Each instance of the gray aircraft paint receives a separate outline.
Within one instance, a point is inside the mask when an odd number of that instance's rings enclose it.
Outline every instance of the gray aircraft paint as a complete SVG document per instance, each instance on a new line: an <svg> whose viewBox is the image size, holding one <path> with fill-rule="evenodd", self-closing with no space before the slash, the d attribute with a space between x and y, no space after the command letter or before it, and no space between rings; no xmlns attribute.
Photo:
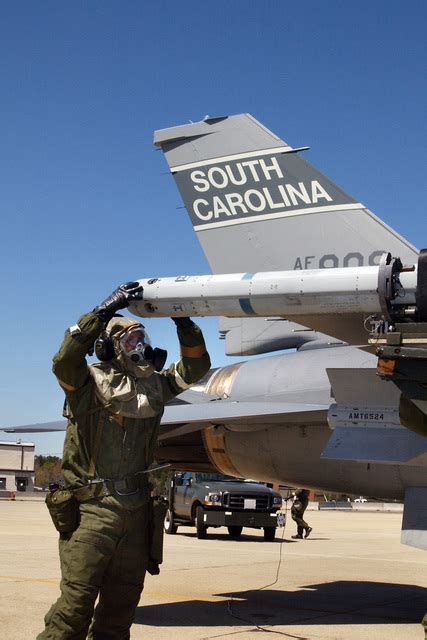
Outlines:
<svg viewBox="0 0 427 640"><path fill-rule="evenodd" d="M293 151L290 146L247 114L220 118L155 132L155 144L161 147L183 197L198 238L214 274L376 265L385 250L409 263L417 263L418 251L408 242ZM310 403L325 402L331 387L322 378L326 367L341 367L345 355L345 367L358 369L375 366L375 358L350 347L321 348L339 338L343 339L364 321L362 315L353 318L352 327L338 328L331 316L315 326L327 336L305 329L313 326L313 316L297 320L305 325L265 318L221 319L220 330L226 344L226 354L262 353L269 349L300 347L299 353L280 356L278 362L268 357L262 365L259 360L241 365L233 379L227 398L238 403L241 394L272 403L278 398L272 389L287 389L287 400L307 402L307 410L296 418L288 411L281 417L270 415L239 424L235 419L215 422L217 429L223 430L224 446L232 463L243 476L329 490L361 494L402 498L408 487L420 486L425 497L427 483L426 466L416 461L425 460L426 444L413 434L394 425L344 426L332 433L320 411L308 411ZM427 517L416 524L417 536L404 536L405 540L426 547ZM304 197L292 201L287 185L299 188ZM400 448L404 457L416 453L411 462L393 459ZM417 505L408 503L407 522L413 517ZM209 194L199 206L197 215L193 202ZM241 207L227 208L230 203L246 203L246 211ZM252 190L252 210L247 203L247 190ZM313 183L323 197L313 197ZM296 392L295 380L301 381L300 393ZM245 166L250 173L243 172L243 162L254 162ZM351 450L362 459L349 458ZM251 166L262 171L252 175ZM282 194L282 205L274 197ZM266 166L274 166L275 170L265 171Z"/></svg>
<svg viewBox="0 0 427 640"><path fill-rule="evenodd" d="M426 450L426 438L408 431L401 425L399 417L399 406L400 392L394 384L384 382L376 374L376 370L369 368L333 368L327 369L327 374L331 384L336 404L331 405L328 414L328 424L334 430L322 454L322 458L340 460L355 460L369 463L377 461L386 464L400 462L412 464L412 459Z"/></svg>
<svg viewBox="0 0 427 640"><path fill-rule="evenodd" d="M295 207L287 207L279 214L277 210L231 216L224 214L214 222L198 220L195 226L196 233L213 273L223 273L364 266L378 264L380 256L387 250L407 263L417 262L418 251L386 224L296 153L289 153L293 148L247 113L218 119L214 118L154 132L154 143L162 148L193 223L196 217L192 209L194 200L216 188L212 187L206 192L197 192L190 174L197 170L206 172L213 167L232 166L250 160L277 158L283 179L274 171L258 173L259 181L255 181L249 168L247 173L252 188L256 184L257 190L289 184L295 187L300 183L310 186L312 181L317 181L333 200L308 204L298 199ZM221 331L225 341L225 352L230 355L247 355L264 353L272 347L279 349L299 346L303 342L330 342L329 335L345 341L348 336L354 343L363 339L363 316L358 315L351 321L337 323L333 316L324 318L316 324L317 333L307 332L302 337L301 330L311 326L309 318L301 317L298 330L294 322L288 325L282 322L274 330L274 341L264 341L264 324L243 320L240 327L224 318L220 320ZM233 192L243 193L247 190L245 185L233 185ZM269 334L273 333L271 320Z"/></svg>
<svg viewBox="0 0 427 640"><path fill-rule="evenodd" d="M169 166L175 167L204 160L214 159L218 157L234 155L238 153L250 153L258 150L280 148L289 146L249 114L226 116L218 118L206 118L200 122L187 124L155 131L154 136L154 142L155 146L161 146Z"/></svg>
<svg viewBox="0 0 427 640"><path fill-rule="evenodd" d="M416 261L418 253L416 249L357 201L296 153L288 153L293 149L247 113L217 120L205 121L155 132L155 142L164 152L213 273L361 266L376 265L382 252L388 251L408 262ZM288 184L301 191L300 182L311 197L311 182L317 182L331 200L319 197L317 202L305 203L298 195L294 206L288 193L291 205L276 209L267 207L245 214L239 211L234 215L221 214L214 220L200 220L194 212L193 202L208 195L205 199L211 202L213 195L224 199L227 192L243 194L252 189L257 191L268 190L274 203L279 187ZM223 189L211 185L207 191L199 191L194 188L204 186L191 179L192 172L202 171L206 174L215 167L223 168L229 166L234 175L238 175L237 165L245 162L259 162L253 166L259 180L254 179L250 167L245 168L246 183L240 185L228 184ZM259 168L261 160L269 167L272 158L276 159L284 178L274 169L267 171ZM215 177L217 184L221 184L221 173L216 173ZM275 148L288 149L288 152L274 153Z"/></svg>
<svg viewBox="0 0 427 640"><path fill-rule="evenodd" d="M312 331L303 327L298 323L270 318L229 318L221 317L219 323L219 330L221 338L225 341L225 350L228 355L258 355L286 349L299 348L317 348L328 345L336 345L342 343L336 337Z"/></svg>
<svg viewBox="0 0 427 640"><path fill-rule="evenodd" d="M418 453L408 462L390 462L390 451L407 444L414 434L386 425L379 427L387 439L375 432L375 461L322 457L334 433L327 424L327 410L334 401L326 368L367 369L375 367L375 357L356 348L343 346L303 350L320 342L318 335L292 323L274 321L265 346L280 345L280 334L290 347L293 334L300 346L304 335L313 343L300 347L299 352L266 357L213 371L206 379L201 403L194 404L194 395L186 401L185 391L180 397L182 404L167 407L162 420L162 450L170 453L170 460L192 460L193 464L215 466L214 460L217 453L205 439L191 441L187 455L184 437L216 432L223 438L222 450L241 476L303 487L389 498L402 498L413 486L422 488L420 500L424 500L427 484L425 453ZM251 217L241 223L196 231L215 273L233 273L294 269L297 263L307 267L344 265L346 255L361 254L366 265L374 252L390 251L407 262L417 262L417 251L367 210L358 208L356 202L353 209L314 212L277 218L273 217L255 222ZM177 173L187 170L184 165L211 161L208 166L240 153L258 157L258 151L283 149L289 146L247 114L223 119L214 119L156 132L155 141L164 151L169 164ZM262 318L230 320L234 339L240 331L241 342L252 347L264 333ZM413 544L425 545L426 518L414 520L417 508L417 499L405 505L407 531L417 531L417 536L407 536ZM361 447L367 430L360 434L356 444ZM173 434L178 436L177 449L173 451ZM324 336L325 343L335 340ZM298 158L294 153L286 158Z"/></svg>

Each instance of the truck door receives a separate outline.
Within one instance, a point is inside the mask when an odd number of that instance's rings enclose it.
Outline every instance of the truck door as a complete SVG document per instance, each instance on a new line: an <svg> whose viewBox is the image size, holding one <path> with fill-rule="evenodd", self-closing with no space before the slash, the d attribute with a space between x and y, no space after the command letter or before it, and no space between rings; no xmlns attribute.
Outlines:
<svg viewBox="0 0 427 640"><path fill-rule="evenodd" d="M188 506L186 506L188 503L188 499L187 495L192 483L191 480L192 472L185 472L183 473L177 473L175 477L175 486L174 507L174 511L176 515L182 517L187 516Z"/></svg>
<svg viewBox="0 0 427 640"><path fill-rule="evenodd" d="M195 473L190 473L186 483L185 484L184 498L184 502L186 513L189 513L191 509L192 500L195 490Z"/></svg>

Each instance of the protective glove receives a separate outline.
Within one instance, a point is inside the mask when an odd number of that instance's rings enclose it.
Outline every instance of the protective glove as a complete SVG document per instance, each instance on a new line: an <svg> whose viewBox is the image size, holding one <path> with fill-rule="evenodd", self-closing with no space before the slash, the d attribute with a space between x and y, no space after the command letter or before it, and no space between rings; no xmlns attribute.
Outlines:
<svg viewBox="0 0 427 640"><path fill-rule="evenodd" d="M194 324L194 322L188 317L173 317L171 318L178 328L182 328L184 329L191 328Z"/></svg>
<svg viewBox="0 0 427 640"><path fill-rule="evenodd" d="M94 308L93 312L100 320L106 323L113 317L118 310L128 307L130 302L143 299L143 287L138 282L132 281L121 285L106 299L101 304Z"/></svg>

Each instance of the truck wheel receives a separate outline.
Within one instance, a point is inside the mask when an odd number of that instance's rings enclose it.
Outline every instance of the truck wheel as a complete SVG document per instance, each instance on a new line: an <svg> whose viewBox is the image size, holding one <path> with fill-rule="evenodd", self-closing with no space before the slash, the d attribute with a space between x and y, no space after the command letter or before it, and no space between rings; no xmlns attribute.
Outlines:
<svg viewBox="0 0 427 640"><path fill-rule="evenodd" d="M269 542L274 541L275 537L276 529L275 527L264 527L264 540Z"/></svg>
<svg viewBox="0 0 427 640"><path fill-rule="evenodd" d="M175 534L177 531L178 526L175 524L173 512L169 509L168 508L164 521L164 530L166 534Z"/></svg>
<svg viewBox="0 0 427 640"><path fill-rule="evenodd" d="M196 514L195 521L197 538L202 539L206 538L207 532L207 528L204 522L204 511L202 506L198 506L196 510Z"/></svg>
<svg viewBox="0 0 427 640"><path fill-rule="evenodd" d="M242 532L243 527L242 526L232 525L233 526L228 526L228 530L230 537L235 538L239 538Z"/></svg>

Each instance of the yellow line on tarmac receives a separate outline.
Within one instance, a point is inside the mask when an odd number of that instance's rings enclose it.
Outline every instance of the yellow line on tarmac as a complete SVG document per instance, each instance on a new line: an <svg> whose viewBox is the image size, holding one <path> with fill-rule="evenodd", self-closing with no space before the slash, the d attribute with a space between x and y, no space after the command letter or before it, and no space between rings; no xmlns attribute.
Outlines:
<svg viewBox="0 0 427 640"><path fill-rule="evenodd" d="M0 580L9 580L27 582L48 583L53 584L57 584L59 580L40 579L27 577L19 576L20 577L14 576L0 576Z"/></svg>
<svg viewBox="0 0 427 640"><path fill-rule="evenodd" d="M177 601L190 601L217 602L226 601L230 599L222 596L212 596L202 597L198 595L176 594L163 593L148 591L143 591L142 597L150 597L167 599L171 599ZM58 584L60 580L42 579L20 576L0 576L0 580L8 580L22 582L44 583L51 584ZM233 600L240 600L240 598L233 598Z"/></svg>

